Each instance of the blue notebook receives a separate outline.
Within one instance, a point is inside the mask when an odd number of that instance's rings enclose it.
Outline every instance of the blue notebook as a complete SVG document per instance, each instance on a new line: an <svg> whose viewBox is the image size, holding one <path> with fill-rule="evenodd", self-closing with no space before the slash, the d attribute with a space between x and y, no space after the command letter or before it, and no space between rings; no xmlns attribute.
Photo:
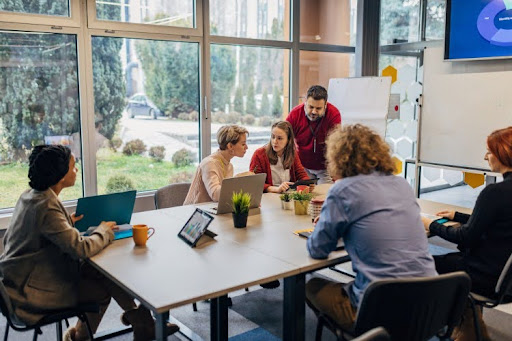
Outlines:
<svg viewBox="0 0 512 341"><path fill-rule="evenodd" d="M129 224L131 219L135 201L136 191L130 191L82 198L78 199L76 214L77 216L84 214L83 218L75 223L75 227L81 232L85 232L90 226L97 226L103 221L115 221L118 225L126 225L121 226L119 231L115 231L115 240L132 236L132 231L130 226L124 224Z"/></svg>

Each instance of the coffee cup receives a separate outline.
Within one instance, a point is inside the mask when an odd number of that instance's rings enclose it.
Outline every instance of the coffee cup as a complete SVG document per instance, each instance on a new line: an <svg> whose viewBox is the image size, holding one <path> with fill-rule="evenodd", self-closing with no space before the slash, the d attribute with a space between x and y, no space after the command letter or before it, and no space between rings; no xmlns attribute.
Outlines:
<svg viewBox="0 0 512 341"><path fill-rule="evenodd" d="M133 225L132 229L133 233L133 238L135 245L140 246L145 246L148 239L153 235L155 231L154 228L148 227L147 225L143 224L136 224L138 225Z"/></svg>

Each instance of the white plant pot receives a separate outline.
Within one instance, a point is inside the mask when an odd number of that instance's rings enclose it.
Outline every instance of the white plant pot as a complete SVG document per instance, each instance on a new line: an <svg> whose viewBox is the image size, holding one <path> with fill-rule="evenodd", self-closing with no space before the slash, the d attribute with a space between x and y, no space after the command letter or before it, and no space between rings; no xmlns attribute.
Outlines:
<svg viewBox="0 0 512 341"><path fill-rule="evenodd" d="M293 210L294 208L294 206L293 201L283 201L282 199L281 204L281 206L283 210Z"/></svg>

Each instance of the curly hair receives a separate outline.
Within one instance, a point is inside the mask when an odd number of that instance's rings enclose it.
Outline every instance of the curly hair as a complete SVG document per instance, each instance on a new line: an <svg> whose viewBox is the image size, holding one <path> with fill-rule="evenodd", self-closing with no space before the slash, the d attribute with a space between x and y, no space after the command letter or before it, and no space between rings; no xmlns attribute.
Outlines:
<svg viewBox="0 0 512 341"><path fill-rule="evenodd" d="M512 126L494 131L487 137L487 144L490 151L498 160L502 164L507 167L512 167Z"/></svg>
<svg viewBox="0 0 512 341"><path fill-rule="evenodd" d="M395 171L395 165L391 158L389 146L379 135L366 126L358 124L341 127L339 126L333 129L327 138L326 143L327 147L326 152L327 167L330 175L336 178L345 178L362 174L369 174L374 171L382 172L389 175Z"/></svg>
<svg viewBox="0 0 512 341"><path fill-rule="evenodd" d="M71 152L69 148L61 145L38 145L33 149L29 158L29 167L28 178L30 179L29 186L36 190L43 191L58 183L69 171L69 164L71 156Z"/></svg>

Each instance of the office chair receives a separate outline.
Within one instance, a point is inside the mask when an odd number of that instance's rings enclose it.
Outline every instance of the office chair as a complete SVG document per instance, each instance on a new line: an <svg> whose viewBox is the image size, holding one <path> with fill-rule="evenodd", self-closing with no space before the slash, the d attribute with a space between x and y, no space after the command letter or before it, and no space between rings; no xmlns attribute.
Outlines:
<svg viewBox="0 0 512 341"><path fill-rule="evenodd" d="M155 194L155 205L156 209L160 209L173 207L182 205L188 193L191 183L175 183L163 187L157 190Z"/></svg>
<svg viewBox="0 0 512 341"><path fill-rule="evenodd" d="M351 330L344 330L332 319L311 306L318 318L316 340L320 341L324 325L335 334L338 340L345 340L344 333L354 336L358 336L372 329L380 326L385 328L393 341L426 340L437 334L440 338L448 338L459 321L465 306L470 287L470 277L462 271L433 277L388 279L376 281L369 284L365 291L360 304L354 324Z"/></svg>
<svg viewBox="0 0 512 341"><path fill-rule="evenodd" d="M495 295L491 298L487 297L471 292L469 296L473 312L475 331L478 341L482 340L481 329L477 313L477 309L483 309L483 307L492 308L506 302L503 302L508 293L508 292L512 285L512 254L511 254L502 271L499 278L495 288Z"/></svg>
<svg viewBox="0 0 512 341"><path fill-rule="evenodd" d="M368 331L365 333L354 339L351 340L353 341L387 341L391 340L388 333L387 332L383 327L378 327Z"/></svg>
<svg viewBox="0 0 512 341"><path fill-rule="evenodd" d="M90 339L94 340L93 336L94 336L85 313L90 312L99 312L99 306L96 304L85 304L72 308L59 310L47 315L35 324L31 325L28 325L20 321L14 312L11 301L8 295L5 287L0 280L0 310L7 320L4 336L4 341L8 340L9 329L11 328L17 331L25 331L34 330L33 341L37 341L38 335L42 335L41 327L52 324L56 324L57 341L62 341L63 336L62 331L62 320L74 317L78 317L83 321L85 321Z"/></svg>

